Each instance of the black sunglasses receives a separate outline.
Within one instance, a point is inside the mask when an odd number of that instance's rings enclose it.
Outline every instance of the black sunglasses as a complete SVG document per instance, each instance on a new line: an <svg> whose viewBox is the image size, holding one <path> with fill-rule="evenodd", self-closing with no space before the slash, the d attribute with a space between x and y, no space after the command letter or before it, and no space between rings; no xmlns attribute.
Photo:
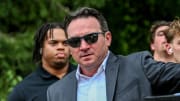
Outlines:
<svg viewBox="0 0 180 101"><path fill-rule="evenodd" d="M81 39L84 39L86 43L91 44L95 43L96 41L97 43L98 38L98 34L103 34L103 32L95 32L91 33L81 37L73 37L69 39L66 40L66 43L72 47L75 48L80 47L81 43Z"/></svg>

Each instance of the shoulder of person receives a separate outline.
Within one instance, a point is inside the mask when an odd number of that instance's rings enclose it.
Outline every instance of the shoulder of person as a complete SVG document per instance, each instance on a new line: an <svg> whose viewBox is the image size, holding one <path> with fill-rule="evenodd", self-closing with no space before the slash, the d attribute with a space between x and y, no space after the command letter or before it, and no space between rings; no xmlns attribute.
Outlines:
<svg viewBox="0 0 180 101"><path fill-rule="evenodd" d="M135 52L128 55L126 57L130 58L133 57L144 57L142 58L148 57L152 57L152 54L148 51L142 51L138 52Z"/></svg>
<svg viewBox="0 0 180 101"><path fill-rule="evenodd" d="M63 85L67 85L72 84L69 82L72 82L72 80L76 80L76 70L75 70L71 72L61 79L49 86L50 89L56 89L57 85L59 87L61 87L61 84L63 88ZM66 87L68 86L64 86Z"/></svg>
<svg viewBox="0 0 180 101"><path fill-rule="evenodd" d="M31 79L34 74L35 76L35 72L30 73L32 74L27 75L24 79L14 86L11 92L8 96L7 99L8 97L8 101L18 101L18 100L23 98L24 95L23 95L26 90L26 86L27 88L29 84L28 82L35 82Z"/></svg>

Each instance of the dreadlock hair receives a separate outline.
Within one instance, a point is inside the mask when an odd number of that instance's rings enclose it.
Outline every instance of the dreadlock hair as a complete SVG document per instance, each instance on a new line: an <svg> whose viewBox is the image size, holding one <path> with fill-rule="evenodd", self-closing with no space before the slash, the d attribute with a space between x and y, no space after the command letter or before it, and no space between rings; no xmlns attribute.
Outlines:
<svg viewBox="0 0 180 101"><path fill-rule="evenodd" d="M59 28L64 30L64 24L62 23L46 23L42 25L37 31L34 36L34 45L33 54L32 58L35 63L37 63L41 62L42 54L42 48L44 41L47 37L48 32L49 30L50 34L51 38L53 35L53 29L55 28Z"/></svg>

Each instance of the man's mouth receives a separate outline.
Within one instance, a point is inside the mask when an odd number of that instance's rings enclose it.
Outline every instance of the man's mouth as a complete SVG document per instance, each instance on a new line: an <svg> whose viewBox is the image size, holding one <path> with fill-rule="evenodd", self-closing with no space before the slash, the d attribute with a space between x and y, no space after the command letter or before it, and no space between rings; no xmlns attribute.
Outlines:
<svg viewBox="0 0 180 101"><path fill-rule="evenodd" d="M79 57L86 57L91 55L93 54L88 53L87 54L83 54Z"/></svg>
<svg viewBox="0 0 180 101"><path fill-rule="evenodd" d="M65 54L63 53L59 53L55 55L58 57L65 57Z"/></svg>

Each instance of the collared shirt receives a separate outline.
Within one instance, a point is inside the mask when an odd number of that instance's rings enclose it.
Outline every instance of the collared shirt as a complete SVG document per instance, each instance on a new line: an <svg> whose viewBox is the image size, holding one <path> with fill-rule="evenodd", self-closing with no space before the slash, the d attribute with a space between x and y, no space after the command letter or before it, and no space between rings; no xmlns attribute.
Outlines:
<svg viewBox="0 0 180 101"><path fill-rule="evenodd" d="M78 81L77 99L77 101L105 101L107 100L106 91L106 81L105 72L106 64L109 54L109 50L108 53L103 61L103 62L100 66L95 74L91 77L86 76L80 73L80 68L78 64L78 68L76 73L76 77Z"/></svg>
<svg viewBox="0 0 180 101"><path fill-rule="evenodd" d="M17 85L16 86L8 97L8 101L47 101L47 89L49 86L50 85L60 79L55 76L54 76L47 72L44 68L40 66L40 67L36 68L38 69L32 73L25 78L24 78L22 82L21 82ZM68 71L68 73L74 70L75 70L76 67L72 65L70 65Z"/></svg>

